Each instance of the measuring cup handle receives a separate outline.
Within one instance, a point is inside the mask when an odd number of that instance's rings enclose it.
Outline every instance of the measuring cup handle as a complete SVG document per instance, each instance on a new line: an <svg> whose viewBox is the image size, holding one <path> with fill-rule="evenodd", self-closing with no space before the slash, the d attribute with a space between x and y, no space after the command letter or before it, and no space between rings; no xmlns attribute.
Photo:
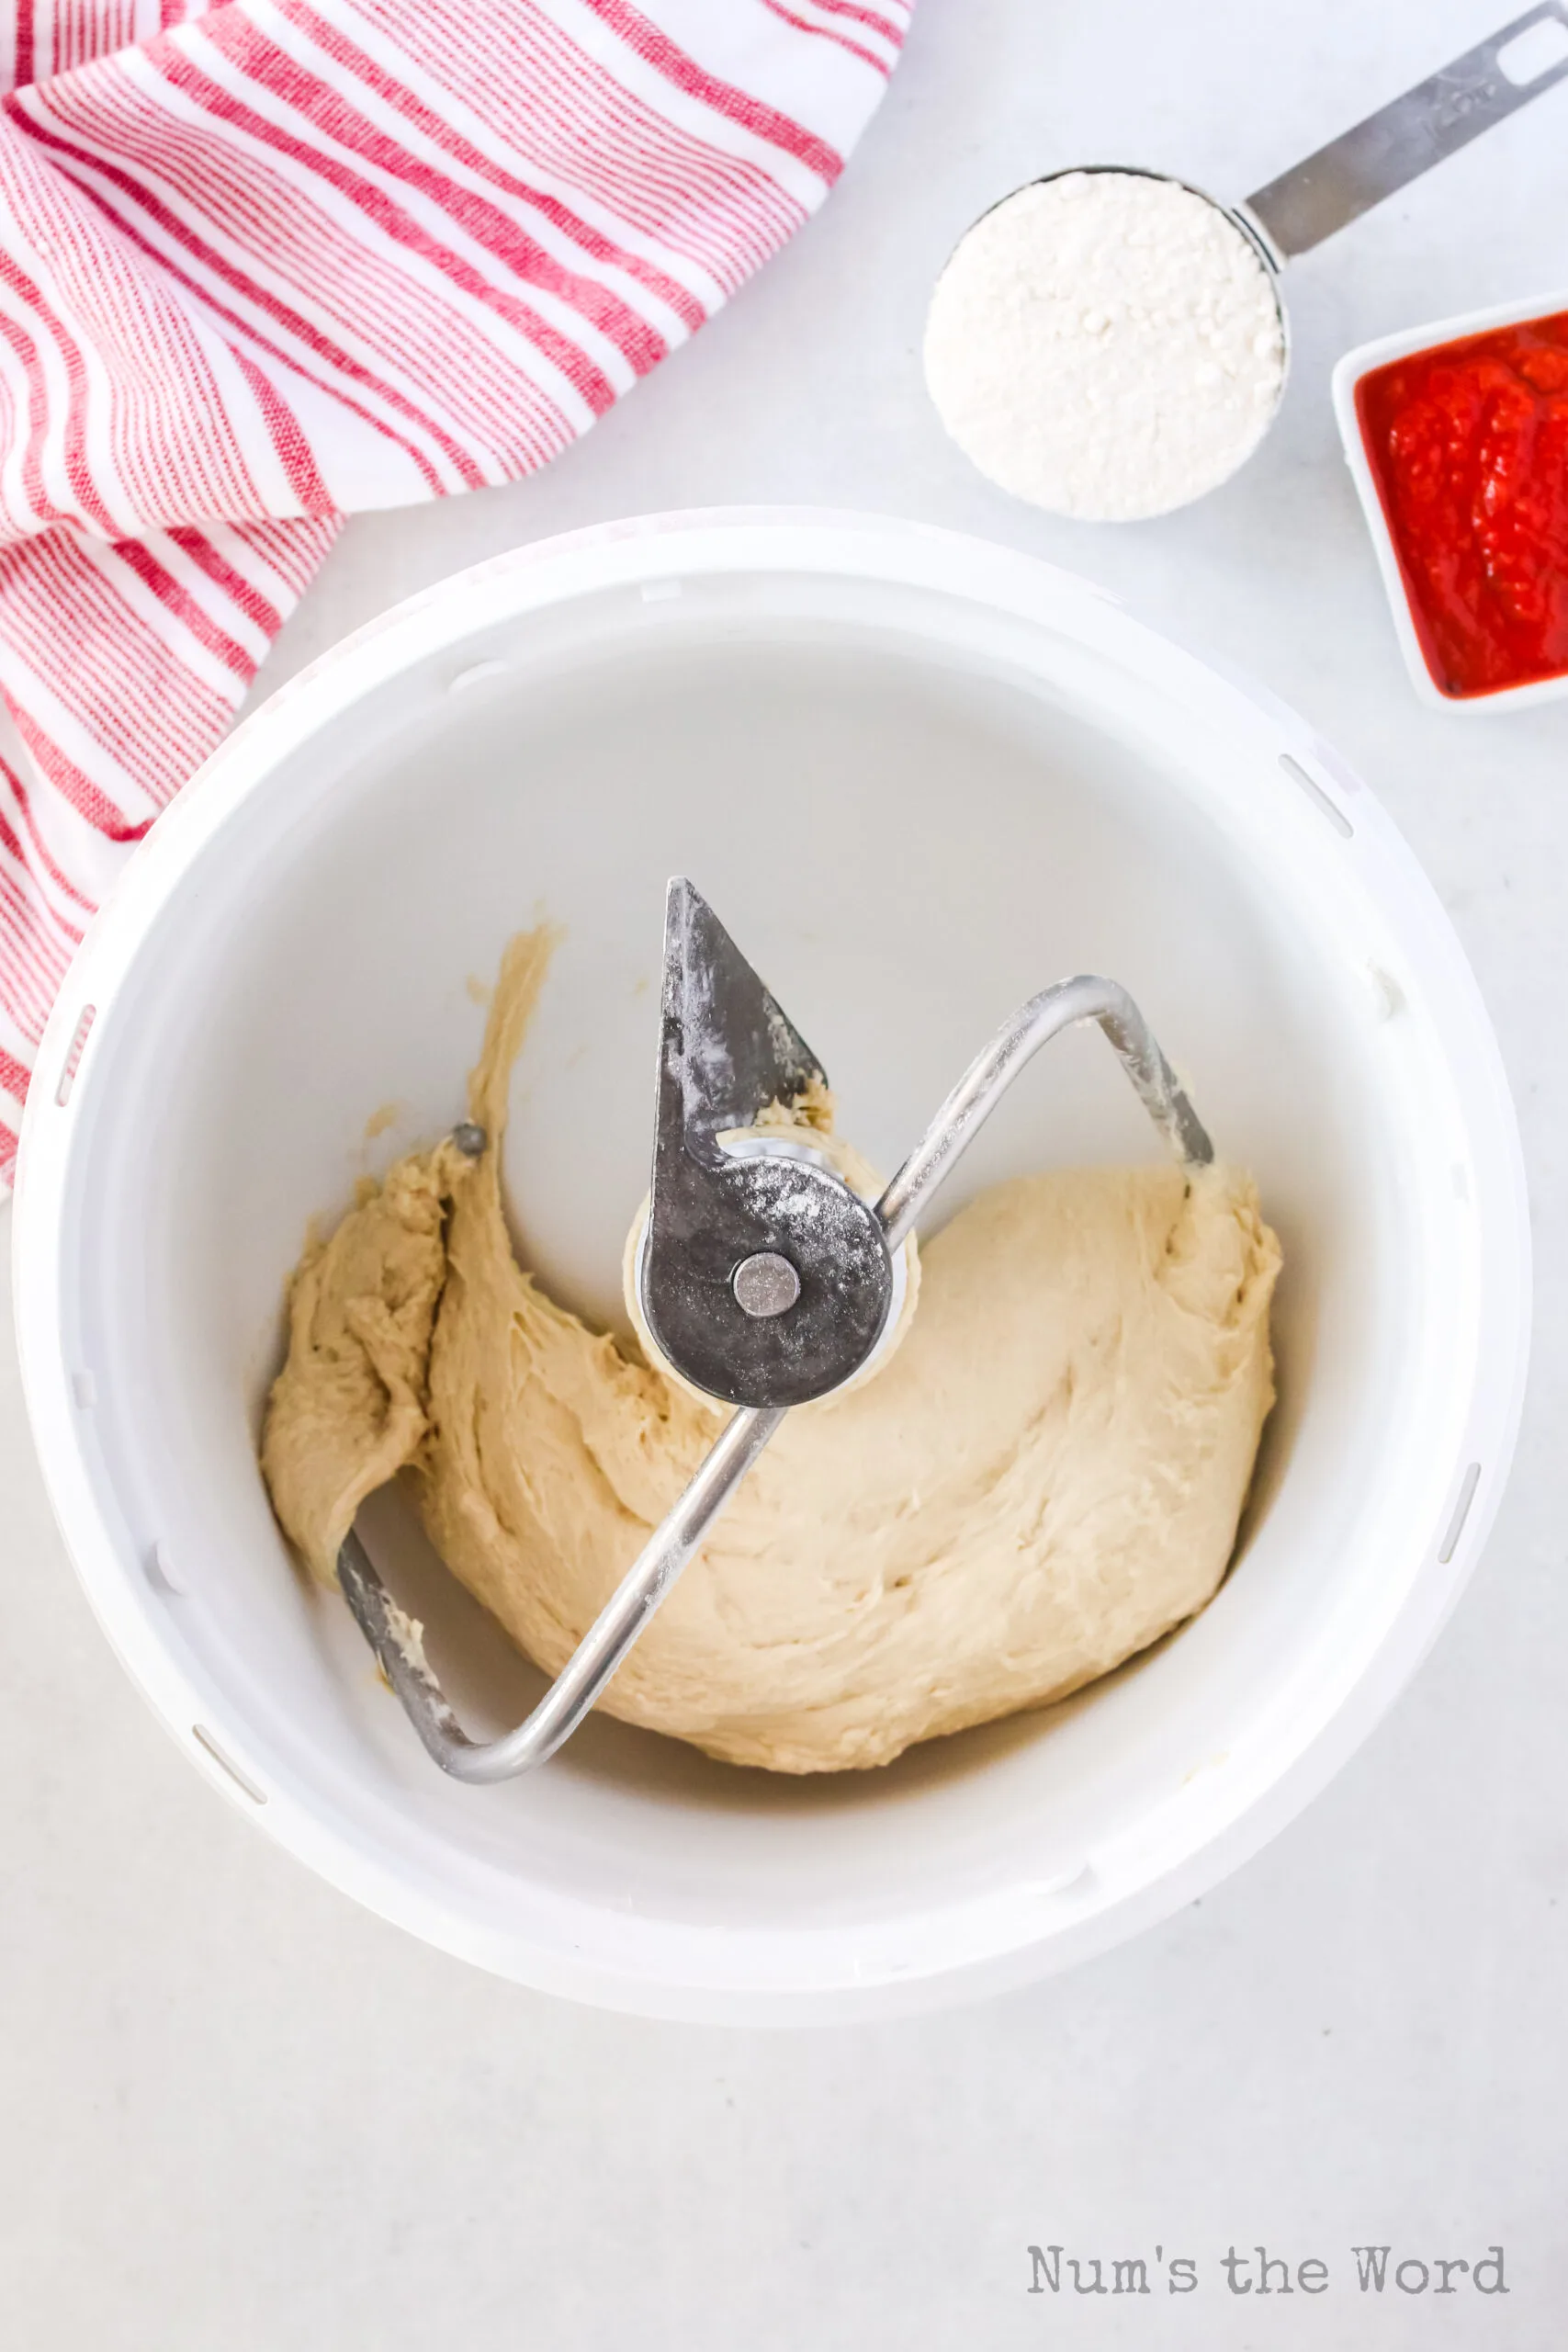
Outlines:
<svg viewBox="0 0 1568 2352"><path fill-rule="evenodd" d="M1245 204L1283 259L1308 250L1568 75L1568 0L1545 0L1249 197ZM1564 35L1559 52L1522 81L1511 79L1498 61L1510 46L1539 25L1556 24Z"/></svg>

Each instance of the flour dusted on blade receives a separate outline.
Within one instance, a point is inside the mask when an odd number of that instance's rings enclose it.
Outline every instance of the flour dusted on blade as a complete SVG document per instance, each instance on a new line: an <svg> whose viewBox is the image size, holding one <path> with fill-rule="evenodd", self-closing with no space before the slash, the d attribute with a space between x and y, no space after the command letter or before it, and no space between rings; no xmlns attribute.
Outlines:
<svg viewBox="0 0 1568 2352"><path fill-rule="evenodd" d="M961 243L934 290L923 352L929 390L947 432L985 475L1011 493L1062 514L1097 520L1131 520L1162 514L1223 482L1256 447L1277 408L1285 372L1284 337L1271 278L1251 243L1214 204L1179 185L1136 174L1075 172L1023 188L982 218Z"/></svg>

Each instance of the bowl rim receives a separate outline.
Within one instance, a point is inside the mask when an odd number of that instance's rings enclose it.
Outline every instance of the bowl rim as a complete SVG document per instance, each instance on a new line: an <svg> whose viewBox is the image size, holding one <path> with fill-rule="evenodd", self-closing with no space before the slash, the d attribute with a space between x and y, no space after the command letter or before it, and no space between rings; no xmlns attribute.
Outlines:
<svg viewBox="0 0 1568 2352"><path fill-rule="evenodd" d="M1479 308L1371 339L1343 353L1331 373L1331 397L1344 453L1363 512L1403 659L1418 697L1427 707L1466 718L1483 718L1557 700L1568 695L1568 669L1558 676L1466 696L1445 694L1433 678L1416 627L1403 570L1362 435L1355 395L1363 378L1395 360L1419 351L1568 309L1568 289Z"/></svg>
<svg viewBox="0 0 1568 2352"><path fill-rule="evenodd" d="M1266 690L1142 623L1096 583L981 539L886 517L808 509L732 509L648 516L528 544L451 577L377 617L302 670L235 729L138 849L91 932L47 1027L24 1125L12 1240L23 1391L52 1507L90 1604L132 1679L197 1769L283 1846L343 1890L423 1939L518 1982L625 2011L710 2023L824 2022L917 2011L1024 1983L1122 1941L1206 1891L1277 1833L1322 1788L1378 1721L1434 1640L1472 1567L1500 1498L1521 1412L1529 1320L1529 1241L1522 1152L1501 1057L1476 982L1438 897L1387 814L1304 722ZM1310 1724L1271 1779L1240 1801L1217 1772L1183 1790L1178 1850L1106 1879L1098 1871L970 1905L964 1942L921 1970L881 1971L855 1951L852 1929L812 1957L813 1928L799 1931L793 1975L733 1930L681 1930L691 1951L635 1972L571 1942L545 1904L493 1928L361 1847L226 1721L221 1694L148 1615L146 1565L124 1557L94 1499L85 1452L90 1413L59 1341L73 1239L66 1215L72 1143L91 1093L102 1018L78 1035L83 1007L110 1005L171 895L227 820L300 743L375 685L503 620L581 594L761 568L928 589L1123 651L1274 751L1272 816L1306 858L1341 860L1342 888L1369 898L1396 938L1440 1033L1472 1157L1480 1277L1475 1355L1457 1457L1433 1465L1423 1525L1411 1528L1409 1589Z"/></svg>

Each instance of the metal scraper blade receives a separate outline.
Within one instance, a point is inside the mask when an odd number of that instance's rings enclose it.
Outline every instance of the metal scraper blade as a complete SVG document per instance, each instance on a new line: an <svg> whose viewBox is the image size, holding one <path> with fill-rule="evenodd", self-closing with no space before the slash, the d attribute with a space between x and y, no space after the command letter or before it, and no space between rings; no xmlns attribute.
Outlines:
<svg viewBox="0 0 1568 2352"><path fill-rule="evenodd" d="M856 1195L801 1130L749 1151L721 1148L721 1135L750 1127L773 1102L789 1105L828 1080L819 1061L691 882L678 876L668 888L654 1160L648 1226L639 1255L638 1294L649 1331L667 1363L706 1394L731 1404L761 1409L804 1403L842 1383L868 1357L885 1325L892 1295L892 1264L874 1208Z"/></svg>
<svg viewBox="0 0 1568 2352"><path fill-rule="evenodd" d="M814 1085L826 1088L828 1078L819 1061L690 879L678 876L669 882L666 910L658 1149L679 1147L710 1166L718 1157L716 1136L726 1130L749 1126L771 1102L795 1102Z"/></svg>

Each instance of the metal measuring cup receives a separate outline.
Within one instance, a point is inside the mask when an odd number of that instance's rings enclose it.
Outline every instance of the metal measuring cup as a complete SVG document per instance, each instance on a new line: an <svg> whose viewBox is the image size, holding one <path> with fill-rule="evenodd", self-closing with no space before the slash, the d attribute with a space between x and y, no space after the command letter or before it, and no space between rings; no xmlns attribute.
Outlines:
<svg viewBox="0 0 1568 2352"><path fill-rule="evenodd" d="M1568 0L1540 0L1540 4L1237 203L1228 204L1189 182L1135 165L1065 165L1030 187L1083 173L1165 181L1206 204L1239 232L1263 266L1273 296L1283 354L1278 385L1264 433L1277 415L1289 368L1291 344L1288 311L1280 280L1286 262L1311 249L1568 76ZM1260 432L1235 458L1238 467L1264 437ZM1201 495L1218 481L1207 481L1189 496Z"/></svg>
<svg viewBox="0 0 1568 2352"><path fill-rule="evenodd" d="M1229 209L1240 225L1261 232L1265 251L1277 273L1286 261L1309 250L1568 76L1568 0L1543 1Z"/></svg>

